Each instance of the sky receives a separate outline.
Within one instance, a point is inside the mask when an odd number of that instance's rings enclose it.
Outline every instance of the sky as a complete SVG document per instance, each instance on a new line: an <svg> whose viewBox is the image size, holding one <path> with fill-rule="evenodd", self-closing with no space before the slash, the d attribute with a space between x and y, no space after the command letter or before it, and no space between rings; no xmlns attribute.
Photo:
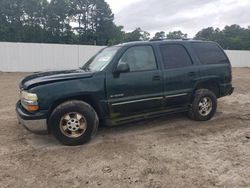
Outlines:
<svg viewBox="0 0 250 188"><path fill-rule="evenodd" d="M151 37L155 32L162 31L169 32L171 31L180 30L188 34L188 37L194 37L197 32L204 28L210 27L210 26L222 29L226 25L238 24L244 27L250 26L250 0L106 0L109 4L115 16L115 23L119 25L123 25L125 31L131 31L138 27L151 33Z"/></svg>

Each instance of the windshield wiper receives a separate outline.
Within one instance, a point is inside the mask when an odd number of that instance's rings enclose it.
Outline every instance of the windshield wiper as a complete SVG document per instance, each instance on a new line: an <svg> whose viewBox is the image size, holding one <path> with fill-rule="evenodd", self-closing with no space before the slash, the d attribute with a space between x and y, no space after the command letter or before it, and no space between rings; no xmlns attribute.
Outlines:
<svg viewBox="0 0 250 188"><path fill-rule="evenodd" d="M90 71L92 70L88 67L90 66L85 66L81 67L78 67L82 70L86 71Z"/></svg>

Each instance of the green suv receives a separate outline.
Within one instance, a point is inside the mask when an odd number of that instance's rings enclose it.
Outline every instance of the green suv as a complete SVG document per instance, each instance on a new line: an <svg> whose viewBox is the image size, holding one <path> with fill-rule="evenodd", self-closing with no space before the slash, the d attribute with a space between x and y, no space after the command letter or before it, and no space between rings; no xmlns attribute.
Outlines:
<svg viewBox="0 0 250 188"><path fill-rule="evenodd" d="M46 72L34 74L23 79L20 84L20 99L16 106L17 115L20 123L29 130L33 132L44 132L51 133L62 143L66 145L76 145L83 144L90 140L95 134L98 128L100 122L107 125L114 125L126 123L137 120L159 116L171 113L186 112L191 119L199 121L205 121L209 120L214 116L217 106L217 99L232 94L234 89L231 84L232 80L232 75L231 66L228 58L221 47L217 44L213 42L209 42L190 40L164 40L160 41L135 42L122 44L106 48L102 50L89 60L84 66L77 70Z"/></svg>

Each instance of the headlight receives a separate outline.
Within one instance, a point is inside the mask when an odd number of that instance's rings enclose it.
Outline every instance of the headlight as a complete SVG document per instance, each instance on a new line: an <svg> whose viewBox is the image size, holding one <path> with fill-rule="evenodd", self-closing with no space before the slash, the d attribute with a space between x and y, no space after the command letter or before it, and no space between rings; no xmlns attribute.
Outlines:
<svg viewBox="0 0 250 188"><path fill-rule="evenodd" d="M22 91L21 94L21 103L24 108L30 112L33 112L38 110L39 109L38 102L38 98L36 94L27 92L26 91Z"/></svg>

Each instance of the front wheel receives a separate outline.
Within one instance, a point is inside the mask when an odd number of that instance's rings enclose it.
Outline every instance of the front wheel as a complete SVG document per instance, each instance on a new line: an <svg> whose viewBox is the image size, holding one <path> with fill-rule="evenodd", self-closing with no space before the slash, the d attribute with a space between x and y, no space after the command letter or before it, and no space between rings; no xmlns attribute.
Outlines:
<svg viewBox="0 0 250 188"><path fill-rule="evenodd" d="M211 119L214 115L217 109L217 98L213 92L209 90L205 89L200 89L196 91L195 94L194 98L188 113L189 117L194 120L199 121L207 121Z"/></svg>
<svg viewBox="0 0 250 188"><path fill-rule="evenodd" d="M96 131L98 127L99 120L97 115L94 109L88 104L84 102L80 101L69 101L62 104L55 108L50 117L48 123L53 135L62 143L66 145L81 145L89 141Z"/></svg>

